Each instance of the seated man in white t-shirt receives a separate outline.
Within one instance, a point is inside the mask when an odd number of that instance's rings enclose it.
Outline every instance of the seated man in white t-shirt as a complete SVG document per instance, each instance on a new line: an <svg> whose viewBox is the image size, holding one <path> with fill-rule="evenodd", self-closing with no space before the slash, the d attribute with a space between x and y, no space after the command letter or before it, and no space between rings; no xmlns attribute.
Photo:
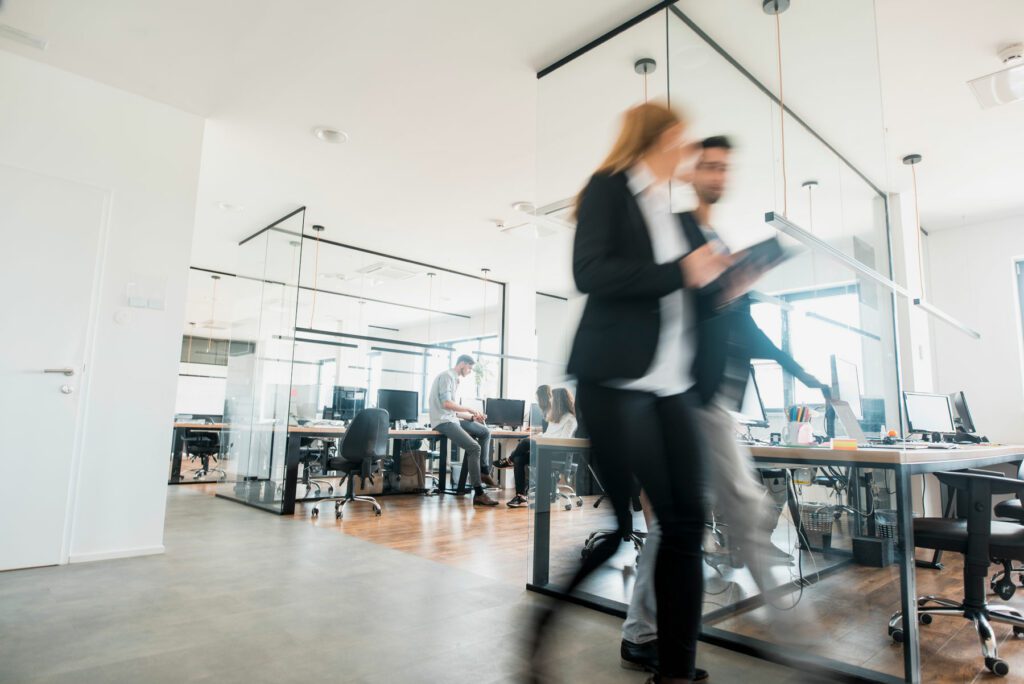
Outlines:
<svg viewBox="0 0 1024 684"><path fill-rule="evenodd" d="M491 435L484 423L486 416L477 410L458 404L455 400L460 380L472 371L475 361L470 355L460 355L457 360L455 367L440 374L433 381L428 398L431 422L434 429L443 434L455 445L465 451L463 467L467 468L469 484L474 488L473 505L496 506L498 502L485 493L483 485L496 486L496 481L487 473L482 471L485 463L489 469Z"/></svg>

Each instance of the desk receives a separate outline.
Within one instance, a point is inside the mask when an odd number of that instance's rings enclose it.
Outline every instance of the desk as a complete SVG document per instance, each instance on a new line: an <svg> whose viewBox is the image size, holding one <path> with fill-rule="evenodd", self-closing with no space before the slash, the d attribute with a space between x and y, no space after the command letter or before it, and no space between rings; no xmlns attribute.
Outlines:
<svg viewBox="0 0 1024 684"><path fill-rule="evenodd" d="M173 427L171 473L167 484L181 484L202 483L207 481L199 480L186 482L182 480L181 472L182 454L185 440L192 431L208 431L221 432L227 425L222 423L211 424L190 422L175 422Z"/></svg>
<svg viewBox="0 0 1024 684"><path fill-rule="evenodd" d="M296 500L295 494L298 482L299 451L301 439L315 437L334 439L342 438L345 433L345 427L328 425L310 426L289 426L286 450L286 469L284 487L284 500L282 514L293 514ZM450 492L463 495L467 490L460 488L448 489L447 484L449 459L458 447L450 445L447 437L438 431L431 429L391 429L388 436L393 442L393 458L400 472L401 451L398 439L427 439L439 441L438 494ZM507 430L491 430L492 439L504 439L523 438L529 436L530 432ZM314 500L327 497L311 497L303 500Z"/></svg>
<svg viewBox="0 0 1024 684"><path fill-rule="evenodd" d="M903 679L818 656L802 656L776 644L769 644L779 656L802 660L825 671L882 682L921 682L912 517L911 476L941 471L983 467L1021 461L1024 457L1024 445L979 445L950 449L883 449L833 450L821 447L761 446L749 447L756 465L773 465L787 468L826 465L891 471L895 474L898 518L898 538L896 552L900 578L900 600L904 618ZM550 473L553 461L565 454L583 451L590 447L588 440L537 437L535 455L537 474L533 537L534 541L532 575L527 589L561 597L558 587L551 586L549 575L550 555ZM749 651L751 640L736 634L711 627L703 627L701 639L735 649ZM608 612L621 613L626 607L598 596L583 594L572 600Z"/></svg>

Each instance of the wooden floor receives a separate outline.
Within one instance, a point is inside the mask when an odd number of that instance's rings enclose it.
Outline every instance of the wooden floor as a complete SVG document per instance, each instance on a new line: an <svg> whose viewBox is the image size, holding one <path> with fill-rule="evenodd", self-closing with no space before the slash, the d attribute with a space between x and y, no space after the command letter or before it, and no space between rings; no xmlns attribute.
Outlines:
<svg viewBox="0 0 1024 684"><path fill-rule="evenodd" d="M407 495L378 497L384 513L378 517L367 504L348 503L343 519L311 518L309 505L298 504L294 522L330 529L380 545L467 570L483 576L521 586L528 577L530 545L529 510L506 508L503 500L497 508L474 507L469 496L428 497ZM897 568L876 569L850 565L806 589L797 610L787 613L760 609L721 620L714 626L757 638L776 639L780 633L790 634L810 653L897 675L902 671L902 650L886 634L887 619L898 607L900 593ZM949 683L997 681L1024 681L1024 639L1014 639L1010 628L996 627L1000 640L1000 656L1011 665L1009 678L997 678L985 670L976 634L970 622L957 617L937 617L931 625L921 626L923 681ZM610 509L592 507L594 497L586 497L582 508L552 510L552 576L575 567L583 541L593 530L609 525ZM947 554L945 571L917 570L919 594L935 594L957 599L962 595L962 565L957 554ZM625 544L605 575L600 590L610 598L622 600L632 592L633 553ZM1024 588L1008 604L1024 612ZM707 586L709 592L728 589L724 582ZM992 604L1007 604L993 596ZM804 567L807 576L814 568ZM211 493L206 485L196 485Z"/></svg>

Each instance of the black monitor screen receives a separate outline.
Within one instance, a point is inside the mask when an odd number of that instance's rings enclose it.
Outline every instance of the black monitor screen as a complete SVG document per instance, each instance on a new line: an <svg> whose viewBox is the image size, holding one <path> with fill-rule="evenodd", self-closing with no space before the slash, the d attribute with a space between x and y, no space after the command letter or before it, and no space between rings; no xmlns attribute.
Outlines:
<svg viewBox="0 0 1024 684"><path fill-rule="evenodd" d="M414 391L388 390L378 390L377 406L388 411L390 421L416 421L419 417L419 393Z"/></svg>
<svg viewBox="0 0 1024 684"><path fill-rule="evenodd" d="M965 432L972 433L976 432L976 428L973 422L973 419L968 408L964 392L960 391L950 395L950 399L954 410L953 411L954 420Z"/></svg>
<svg viewBox="0 0 1024 684"><path fill-rule="evenodd" d="M522 426L525 412L525 401L508 399L487 398L484 412L487 416L486 422L491 425L504 426L512 428L518 428Z"/></svg>
<svg viewBox="0 0 1024 684"><path fill-rule="evenodd" d="M952 415L951 404L948 395L912 392L903 392L908 425L910 432L930 433L935 432L947 434L955 432Z"/></svg>
<svg viewBox="0 0 1024 684"><path fill-rule="evenodd" d="M358 387L335 386L333 389L333 400L332 404L331 417L337 420L353 420L356 414L365 408L366 398L366 389Z"/></svg>

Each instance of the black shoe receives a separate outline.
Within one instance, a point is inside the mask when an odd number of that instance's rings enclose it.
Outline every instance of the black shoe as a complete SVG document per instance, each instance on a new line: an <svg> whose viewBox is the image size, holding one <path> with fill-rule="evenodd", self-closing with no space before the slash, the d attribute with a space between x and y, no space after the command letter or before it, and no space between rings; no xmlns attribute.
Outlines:
<svg viewBox="0 0 1024 684"><path fill-rule="evenodd" d="M658 673L658 667L657 640L639 644L622 639L620 649L621 664L623 668Z"/></svg>
<svg viewBox="0 0 1024 684"><path fill-rule="evenodd" d="M627 669L641 670L657 674L658 669L657 640L652 641L641 644L637 644L624 639L621 643L620 649L621 665ZM692 682L706 681L709 677L709 672L697 667Z"/></svg>

